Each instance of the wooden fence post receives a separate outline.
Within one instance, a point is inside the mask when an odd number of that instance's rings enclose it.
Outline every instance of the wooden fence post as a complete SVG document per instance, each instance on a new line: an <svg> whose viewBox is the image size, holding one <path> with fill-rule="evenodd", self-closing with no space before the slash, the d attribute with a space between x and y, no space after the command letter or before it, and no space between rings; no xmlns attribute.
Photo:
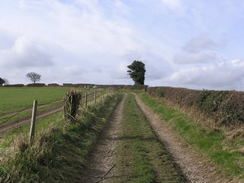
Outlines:
<svg viewBox="0 0 244 183"><path fill-rule="evenodd" d="M88 102L88 98L87 100L88 96L87 98L87 92L85 92L85 106L87 109Z"/></svg>
<svg viewBox="0 0 244 183"><path fill-rule="evenodd" d="M29 143L32 143L33 140L35 135L35 126L36 118L37 106L37 102L38 101L34 100L33 105L32 114L31 123L29 135Z"/></svg>
<svg viewBox="0 0 244 183"><path fill-rule="evenodd" d="M96 105L96 91L94 91L94 102Z"/></svg>

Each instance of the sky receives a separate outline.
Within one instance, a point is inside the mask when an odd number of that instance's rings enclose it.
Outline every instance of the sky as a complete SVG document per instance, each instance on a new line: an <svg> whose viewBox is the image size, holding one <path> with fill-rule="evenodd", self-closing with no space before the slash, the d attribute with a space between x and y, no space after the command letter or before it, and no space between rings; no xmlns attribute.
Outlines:
<svg viewBox="0 0 244 183"><path fill-rule="evenodd" d="M85 83L108 84L133 84L127 73L127 66L134 60L140 60L145 63L147 72L145 84L152 86L166 86L183 87L199 89L244 90L244 0L238 0L104 0L1 0L0 5L0 77L6 78L12 84L29 82L25 75L29 72L36 72L42 75L42 83Z"/></svg>

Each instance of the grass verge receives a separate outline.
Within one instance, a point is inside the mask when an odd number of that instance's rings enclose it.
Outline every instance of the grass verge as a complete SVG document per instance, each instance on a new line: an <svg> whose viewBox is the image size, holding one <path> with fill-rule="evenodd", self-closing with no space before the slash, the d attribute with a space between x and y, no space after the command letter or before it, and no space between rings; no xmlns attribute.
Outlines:
<svg viewBox="0 0 244 183"><path fill-rule="evenodd" d="M98 104L94 107L90 107L80 118L78 122L73 124L65 123L64 128L52 128L47 132L39 136L34 143L30 146L24 142L20 142L16 151L16 153L1 163L0 172L0 182L72 182L76 182L80 180L81 173L87 161L86 158L96 142L98 136L101 132L105 124L111 115L115 107L121 98L120 94L112 97L108 97L105 101Z"/></svg>
<svg viewBox="0 0 244 183"><path fill-rule="evenodd" d="M171 125L176 132L184 139L190 144L197 148L203 154L209 158L222 170L225 175L239 178L244 180L244 159L243 152L238 152L238 148L243 147L244 145L244 139L240 137L232 140L227 140L225 136L222 132L217 132L206 129L201 127L195 123L185 114L175 109L169 107L163 100L159 100L156 98L154 98L145 93L138 94L143 101L147 106L148 106L164 120Z"/></svg>
<svg viewBox="0 0 244 183"><path fill-rule="evenodd" d="M142 111L138 107L135 100L133 95L129 95L125 102L125 105L123 113L122 128L118 139L119 141L118 150L116 160L117 169L118 173L118 179L114 182L119 183L117 182L125 183L123 182L132 183L145 183L168 182L176 182L181 183L186 181L182 173L175 163L163 144L159 141L145 117Z"/></svg>
<svg viewBox="0 0 244 183"><path fill-rule="evenodd" d="M0 149L1 147L3 153L4 149L9 147L13 145L13 144L19 137L23 138L27 138L28 132L29 134L30 124L25 124L21 126L20 127L13 130L11 130L2 134L0 134ZM36 121L36 135L41 135L45 129L48 129L51 124L52 127L56 127L61 125L64 123L63 116L63 111L56 113ZM1 149L0 152L1 154Z"/></svg>

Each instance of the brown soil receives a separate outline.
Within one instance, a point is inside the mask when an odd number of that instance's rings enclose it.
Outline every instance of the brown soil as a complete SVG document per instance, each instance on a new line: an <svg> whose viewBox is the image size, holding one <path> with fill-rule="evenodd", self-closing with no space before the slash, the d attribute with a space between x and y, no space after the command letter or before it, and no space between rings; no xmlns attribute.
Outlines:
<svg viewBox="0 0 244 183"><path fill-rule="evenodd" d="M30 123L30 119L23 119L25 120L21 120L17 122L11 123L6 124L6 125L1 127L0 130L0 134L8 131L11 130L18 128L23 125L27 123ZM63 110L63 106L61 107L59 107L55 109L50 110L47 112L37 115L36 119L40 119L48 116Z"/></svg>
<svg viewBox="0 0 244 183"><path fill-rule="evenodd" d="M120 102L115 111L112 122L110 123L108 127L106 127L101 136L96 147L92 153L90 158L88 167L87 168L83 174L82 181L80 182L85 183L106 183L110 182L110 178L114 176L114 170L115 166L114 159L116 144L117 144L115 139L117 138L120 127L120 123L122 119L122 113L126 96L124 96L123 100Z"/></svg>
<svg viewBox="0 0 244 183"><path fill-rule="evenodd" d="M139 106L144 113L148 120L159 137L161 141L165 144L169 151L173 156L190 182L195 183L241 183L240 181L228 179L224 178L213 163L205 157L204 157L195 149L191 147L181 138L177 135L175 133L172 129L166 122L161 120L159 116L153 112L150 108L145 105L137 95L136 100Z"/></svg>

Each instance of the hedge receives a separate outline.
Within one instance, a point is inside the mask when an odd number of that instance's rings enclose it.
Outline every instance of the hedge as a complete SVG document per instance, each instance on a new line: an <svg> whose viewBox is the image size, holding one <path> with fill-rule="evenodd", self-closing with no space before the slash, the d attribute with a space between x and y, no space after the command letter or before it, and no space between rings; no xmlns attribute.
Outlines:
<svg viewBox="0 0 244 183"><path fill-rule="evenodd" d="M45 87L46 86L45 83L31 83L33 84L28 84L25 86L30 87Z"/></svg>
<svg viewBox="0 0 244 183"><path fill-rule="evenodd" d="M26 85L22 84L10 84L12 85L8 84L10 85L4 85L4 87L24 87Z"/></svg>
<svg viewBox="0 0 244 183"><path fill-rule="evenodd" d="M56 83L51 83L47 85L50 87L59 87L60 85Z"/></svg>
<svg viewBox="0 0 244 183"><path fill-rule="evenodd" d="M203 90L194 90L182 88L164 87L149 87L147 91L150 95L158 97L163 97L168 100L182 107L193 107L215 119L217 124L221 126L229 126L229 127L241 124L244 124L244 92L232 91L225 91Z"/></svg>

